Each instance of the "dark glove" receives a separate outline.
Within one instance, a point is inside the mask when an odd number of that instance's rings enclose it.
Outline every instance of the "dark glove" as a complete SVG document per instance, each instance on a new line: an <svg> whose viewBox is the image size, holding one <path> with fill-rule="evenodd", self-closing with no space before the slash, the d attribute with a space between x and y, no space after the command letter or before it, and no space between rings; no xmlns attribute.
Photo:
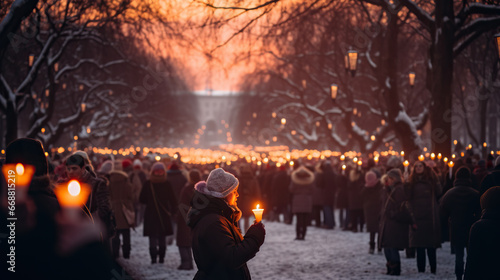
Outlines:
<svg viewBox="0 0 500 280"><path fill-rule="evenodd" d="M266 232L264 226L260 221L259 223L255 223L251 226L249 228L246 233L244 239L248 238L252 239L256 241L259 247L264 243L265 236Z"/></svg>

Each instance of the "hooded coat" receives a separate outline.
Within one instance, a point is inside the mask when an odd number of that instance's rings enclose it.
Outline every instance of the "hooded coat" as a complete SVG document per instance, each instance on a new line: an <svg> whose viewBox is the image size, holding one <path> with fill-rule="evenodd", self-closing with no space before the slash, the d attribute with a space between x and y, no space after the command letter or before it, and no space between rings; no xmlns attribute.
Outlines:
<svg viewBox="0 0 500 280"><path fill-rule="evenodd" d="M293 196L292 199L292 213L312 213L313 201L314 185L315 178L314 174L305 167L301 166L291 174L291 183L289 189Z"/></svg>
<svg viewBox="0 0 500 280"><path fill-rule="evenodd" d="M374 187L364 187L361 191L361 195L363 203L364 216L367 229L368 232L378 232L379 228L380 212L381 212L382 202L381 193L382 195L382 184L378 180Z"/></svg>
<svg viewBox="0 0 500 280"><path fill-rule="evenodd" d="M158 178L152 174L150 180L146 181L143 187L139 198L140 202L146 205L143 232L144 236L153 236L155 237L173 235L172 216L177 210L177 200L170 184L164 177Z"/></svg>
<svg viewBox="0 0 500 280"><path fill-rule="evenodd" d="M390 187L382 208L379 232L379 247L384 248L395 248L400 249L407 248L409 244L409 227L407 223L401 223L394 219L393 215L401 206L408 199L402 183L396 183L394 186Z"/></svg>
<svg viewBox="0 0 500 280"><path fill-rule="evenodd" d="M457 179L454 184L455 186L444 194L444 195L441 199L440 206L442 218L448 221L450 230L450 238L451 246L457 246L466 247L468 243L470 229L473 223L477 221L479 218L481 211L479 200L479 192L473 188L472 184L469 180L461 179Z"/></svg>
<svg viewBox="0 0 500 280"><path fill-rule="evenodd" d="M246 280L251 278L246 262L253 258L259 250L260 246L258 240L248 231L243 238L237 225L241 213L228 205L222 198L215 198L195 191L191 205L192 206L188 213L188 225L192 230L192 248L193 254L198 270L194 278L195 280L206 279L242 279Z"/></svg>
<svg viewBox="0 0 500 280"><path fill-rule="evenodd" d="M410 202L412 213L415 219L418 229L410 231L410 247L436 248L441 247L441 231L439 209L439 205L437 199L440 196L441 192L439 183L417 178L414 183L410 183L409 190Z"/></svg>

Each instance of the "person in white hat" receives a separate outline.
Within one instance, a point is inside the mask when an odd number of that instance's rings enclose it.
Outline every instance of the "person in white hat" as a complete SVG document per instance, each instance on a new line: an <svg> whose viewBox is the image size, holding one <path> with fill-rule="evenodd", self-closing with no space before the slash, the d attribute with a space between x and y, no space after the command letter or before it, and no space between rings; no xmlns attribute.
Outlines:
<svg viewBox="0 0 500 280"><path fill-rule="evenodd" d="M194 279L251 279L246 262L254 257L264 242L265 236L264 226L261 222L252 224L243 237L238 226L238 221L241 217L241 211L237 208L238 188L239 182L236 177L220 168L218 168L210 172L206 182L201 181L195 185L195 191L188 214L188 225L192 230L192 250L198 269Z"/></svg>

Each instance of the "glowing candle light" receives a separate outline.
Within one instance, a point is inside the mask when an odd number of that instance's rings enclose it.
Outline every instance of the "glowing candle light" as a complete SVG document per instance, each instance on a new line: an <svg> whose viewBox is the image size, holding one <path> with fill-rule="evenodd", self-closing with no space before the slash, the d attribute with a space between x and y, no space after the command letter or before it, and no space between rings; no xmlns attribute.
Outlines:
<svg viewBox="0 0 500 280"><path fill-rule="evenodd" d="M34 166L28 165L24 165L20 163L15 164L7 164L3 165L2 170L5 179L9 188L14 187L16 192L16 200L19 202L24 200L27 194L28 188L31 182L35 170Z"/></svg>
<svg viewBox="0 0 500 280"><path fill-rule="evenodd" d="M436 154L432 153L430 155L431 160L434 160L435 159L435 155Z"/></svg>
<svg viewBox="0 0 500 280"><path fill-rule="evenodd" d="M408 172L409 161L407 160L406 159L403 163L403 164L405 168L405 173L409 173Z"/></svg>
<svg viewBox="0 0 500 280"><path fill-rule="evenodd" d="M448 162L448 158L446 157L444 157L443 160L444 163L447 163Z"/></svg>
<svg viewBox="0 0 500 280"><path fill-rule="evenodd" d="M454 164L453 161L449 161L448 165L449 169L449 177L451 180L453 173L452 175L453 169Z"/></svg>
<svg viewBox="0 0 500 280"><path fill-rule="evenodd" d="M261 205L257 204L256 209L252 209L252 213L253 212L257 223L262 221L262 216L264 209L260 209L259 206Z"/></svg>
<svg viewBox="0 0 500 280"><path fill-rule="evenodd" d="M421 155L418 157L419 161L424 161L425 158L424 155Z"/></svg>
<svg viewBox="0 0 500 280"><path fill-rule="evenodd" d="M375 156L374 159L375 164L378 164L379 160L379 157L377 156Z"/></svg>
<svg viewBox="0 0 500 280"><path fill-rule="evenodd" d="M346 164L342 165L342 175L346 175L345 174L346 165L344 165Z"/></svg>
<svg viewBox="0 0 500 280"><path fill-rule="evenodd" d="M284 118L281 119L281 124L284 125L286 124L286 119Z"/></svg>
<svg viewBox="0 0 500 280"><path fill-rule="evenodd" d="M437 156L438 160L441 160L442 158L442 154L440 153L439 152Z"/></svg>
<svg viewBox="0 0 500 280"><path fill-rule="evenodd" d="M340 158L341 161L344 161L345 160L345 156L343 155L341 155Z"/></svg>
<svg viewBox="0 0 500 280"><path fill-rule="evenodd" d="M80 209L86 202L90 193L90 187L85 184L81 184L76 180L71 180L66 184L59 185L54 188L54 192L62 208L64 213L72 218L77 219L78 215L81 210Z"/></svg>

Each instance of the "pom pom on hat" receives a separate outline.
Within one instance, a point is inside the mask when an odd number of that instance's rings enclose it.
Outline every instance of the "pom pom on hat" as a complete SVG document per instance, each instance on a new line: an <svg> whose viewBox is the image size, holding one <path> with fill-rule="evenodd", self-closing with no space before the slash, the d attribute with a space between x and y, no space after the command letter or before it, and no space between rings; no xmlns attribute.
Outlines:
<svg viewBox="0 0 500 280"><path fill-rule="evenodd" d="M221 168L218 168L211 171L207 179L206 183L206 187L202 193L218 198L223 198L230 194L239 184L238 179L233 175L225 171Z"/></svg>
<svg viewBox="0 0 500 280"><path fill-rule="evenodd" d="M139 168L139 169L143 167L143 166L142 162L138 159L135 159L133 162L133 167L135 168Z"/></svg>
<svg viewBox="0 0 500 280"><path fill-rule="evenodd" d="M123 170L124 170L132 166L132 161L129 159L124 159L122 162L122 166Z"/></svg>

